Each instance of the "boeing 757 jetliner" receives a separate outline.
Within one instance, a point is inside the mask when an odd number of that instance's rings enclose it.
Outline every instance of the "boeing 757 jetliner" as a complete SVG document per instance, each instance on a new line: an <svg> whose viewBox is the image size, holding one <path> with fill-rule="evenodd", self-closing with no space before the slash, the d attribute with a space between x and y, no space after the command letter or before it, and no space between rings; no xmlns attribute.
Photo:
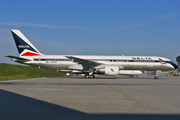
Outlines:
<svg viewBox="0 0 180 120"><path fill-rule="evenodd" d="M145 56L103 56L95 55L97 56L83 55L47 55L43 54L37 50L31 42L18 30L11 30L12 34L18 50L20 56L18 57L9 55L5 57L10 57L14 61L20 63L38 67L40 68L44 68L53 69L68 73L76 73L85 74L86 79L87 78L94 78L96 73L97 74L113 75L126 74L139 74L143 73L140 71L145 70L155 71L162 70L172 70L177 69L177 65L172 62L172 61L168 59L163 57ZM158 72L156 72L155 77L155 79L158 79Z"/></svg>

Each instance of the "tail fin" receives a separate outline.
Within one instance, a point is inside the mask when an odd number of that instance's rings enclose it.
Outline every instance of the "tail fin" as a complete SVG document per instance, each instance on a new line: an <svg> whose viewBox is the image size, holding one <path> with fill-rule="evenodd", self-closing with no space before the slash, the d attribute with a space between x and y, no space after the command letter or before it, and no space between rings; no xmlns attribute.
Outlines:
<svg viewBox="0 0 180 120"><path fill-rule="evenodd" d="M20 31L15 29L16 30L11 30L12 34L18 50L20 56L35 56L42 55L33 45Z"/></svg>

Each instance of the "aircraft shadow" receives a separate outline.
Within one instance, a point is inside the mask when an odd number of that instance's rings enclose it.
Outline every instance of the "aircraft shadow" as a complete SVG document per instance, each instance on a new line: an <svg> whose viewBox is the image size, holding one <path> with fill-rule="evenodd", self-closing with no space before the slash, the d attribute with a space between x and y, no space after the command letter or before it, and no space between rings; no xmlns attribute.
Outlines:
<svg viewBox="0 0 180 120"><path fill-rule="evenodd" d="M36 99L25 96L0 89L0 120L180 120L180 115L178 114L128 114L103 114L99 113L95 114L89 114L85 113L75 110L61 106L46 102Z"/></svg>

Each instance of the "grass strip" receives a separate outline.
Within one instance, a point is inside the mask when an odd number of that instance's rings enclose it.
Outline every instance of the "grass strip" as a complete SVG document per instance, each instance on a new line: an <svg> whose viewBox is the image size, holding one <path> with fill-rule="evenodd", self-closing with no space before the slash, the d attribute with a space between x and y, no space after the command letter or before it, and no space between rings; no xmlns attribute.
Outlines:
<svg viewBox="0 0 180 120"><path fill-rule="evenodd" d="M66 74L61 72L58 72L55 70L41 68L37 68L32 66L14 65L10 64L0 63L0 81L7 80L15 80L22 79L37 78L42 77L59 76L66 76Z"/></svg>

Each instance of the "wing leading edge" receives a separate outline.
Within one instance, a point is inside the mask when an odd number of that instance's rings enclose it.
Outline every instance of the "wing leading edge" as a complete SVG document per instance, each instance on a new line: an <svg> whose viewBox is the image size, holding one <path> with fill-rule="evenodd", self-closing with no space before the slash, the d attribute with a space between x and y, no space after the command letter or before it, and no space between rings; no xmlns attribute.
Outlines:
<svg viewBox="0 0 180 120"><path fill-rule="evenodd" d="M102 65L102 63L100 63L92 61L86 60L84 59L71 56L64 56L66 57L73 60L74 62L78 62L77 63L82 65L84 69L87 69L96 67L100 65Z"/></svg>

